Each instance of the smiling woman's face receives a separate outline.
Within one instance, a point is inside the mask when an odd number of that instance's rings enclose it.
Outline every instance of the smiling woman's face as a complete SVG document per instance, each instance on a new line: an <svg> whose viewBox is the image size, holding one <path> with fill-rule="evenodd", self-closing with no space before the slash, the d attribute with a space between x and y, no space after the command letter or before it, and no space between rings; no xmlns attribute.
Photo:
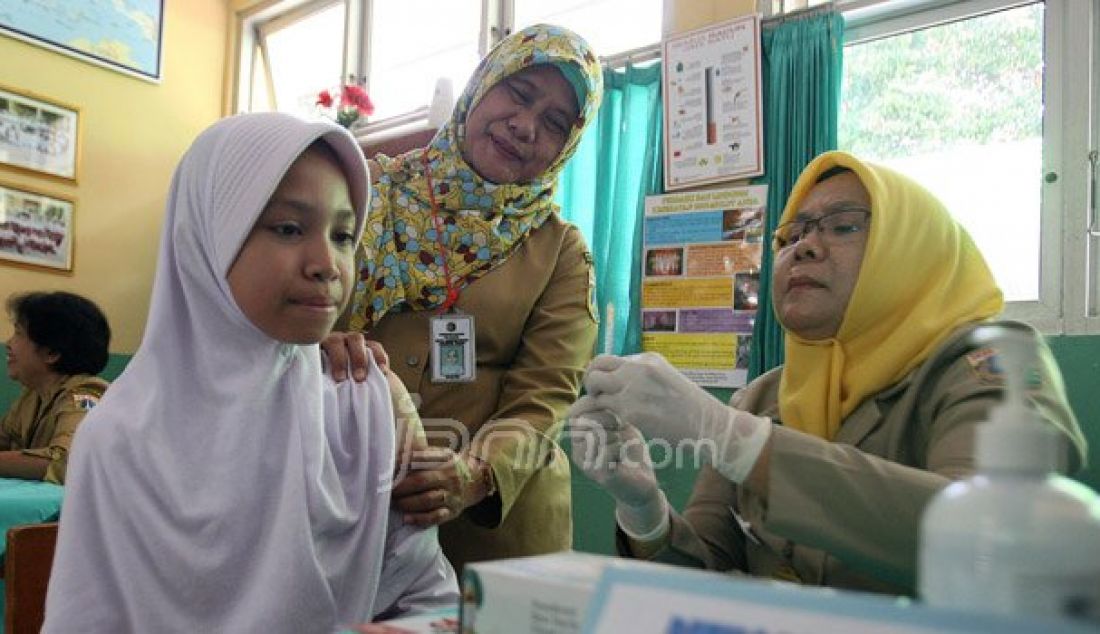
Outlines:
<svg viewBox="0 0 1100 634"><path fill-rule="evenodd" d="M866 245L867 231L844 241L829 242L816 227L794 244L782 249L776 254L772 288L774 306L779 320L787 330L806 340L828 339L836 335L843 321L846 310L858 278ZM860 208L871 210L870 194L854 173L846 172L827 179L814 186L802 201L796 217L805 220L817 219L830 212Z"/></svg>
<svg viewBox="0 0 1100 634"><path fill-rule="evenodd" d="M561 152L578 118L578 106L573 89L559 70L552 65L541 64L524 69L506 77L489 89L469 113L461 149L463 158L482 178L498 184L527 182L539 176L548 169Z"/></svg>

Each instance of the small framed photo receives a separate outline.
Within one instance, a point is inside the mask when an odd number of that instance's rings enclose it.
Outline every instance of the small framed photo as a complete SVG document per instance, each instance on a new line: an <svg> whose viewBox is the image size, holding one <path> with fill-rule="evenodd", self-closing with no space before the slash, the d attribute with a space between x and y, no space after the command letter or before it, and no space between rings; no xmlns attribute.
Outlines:
<svg viewBox="0 0 1100 634"><path fill-rule="evenodd" d="M76 182L79 163L80 123L80 113L78 108L39 96L0 85L0 164L32 173L41 174Z"/></svg>
<svg viewBox="0 0 1100 634"><path fill-rule="evenodd" d="M24 187L0 183L0 264L11 263L64 271L72 271L74 202L70 199L31 190Z"/></svg>

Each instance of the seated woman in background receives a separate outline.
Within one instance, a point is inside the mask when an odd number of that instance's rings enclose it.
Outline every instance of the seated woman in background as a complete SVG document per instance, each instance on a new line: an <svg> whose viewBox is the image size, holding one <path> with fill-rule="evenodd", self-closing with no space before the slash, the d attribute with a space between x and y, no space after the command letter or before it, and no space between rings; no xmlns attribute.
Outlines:
<svg viewBox="0 0 1100 634"><path fill-rule="evenodd" d="M310 123L282 113L238 115L216 123L197 138L178 166L169 195L145 337L137 353L77 435L46 605L45 632L329 632L366 621L457 605L457 582L433 531L410 526L390 508L397 444L391 386L372 359L367 382L335 384L324 370L318 342L328 333L351 294L354 255L369 198L367 169L357 143L346 130L329 122Z"/></svg>
<svg viewBox="0 0 1100 634"><path fill-rule="evenodd" d="M105 368L109 355L110 329L106 318L96 304L81 296L66 292L30 292L9 297L6 308L15 331L7 342L7 375L23 386L22 392L0 422L0 477L18 478L64 484L69 450L76 428L103 395L109 383L95 375Z"/></svg>
<svg viewBox="0 0 1100 634"><path fill-rule="evenodd" d="M686 379L657 354L596 358L584 378L588 393L570 411L593 435L575 434L573 461L615 498L621 554L718 570L731 570L813 584L900 594L913 594L921 513L930 499L953 480L975 472L975 429L1005 396L994 351L973 336L1003 309L1002 294L972 239L931 193L902 175L844 153L830 152L815 158L798 179L776 230L772 301L785 334L785 364L755 379L726 406ZM1042 419L1066 439L1065 470L1074 471L1084 465L1085 441L1065 398L1062 376L1040 335L1033 333L1040 366L1028 398ZM698 444L706 462L683 516L671 511L656 482L642 436ZM587 459L602 435L615 461Z"/></svg>

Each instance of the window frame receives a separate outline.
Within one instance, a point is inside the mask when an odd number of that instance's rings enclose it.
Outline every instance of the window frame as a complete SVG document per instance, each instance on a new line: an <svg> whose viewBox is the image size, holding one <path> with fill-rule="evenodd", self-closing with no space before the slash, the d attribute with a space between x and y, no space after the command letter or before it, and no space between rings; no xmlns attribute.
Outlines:
<svg viewBox="0 0 1100 634"><path fill-rule="evenodd" d="M225 109L227 113L243 112L249 102L253 69L251 52L257 45L257 32L266 23L278 21L287 15L301 16L336 2L344 2L346 7L344 40L345 60L341 76L353 78L370 90L369 73L371 54L368 38L364 34L370 33L374 0L230 0L233 30L230 36L230 53L227 71ZM480 29L478 35L478 54L481 58L497 43L514 30L514 0L481 0ZM382 119L371 120L356 132L361 141L377 142L385 138L425 126L427 122L429 103L415 109ZM601 61L612 67L624 65L627 61L638 63L659 57L660 45L658 40L650 45L601 58ZM667 19L668 0L666 1L663 19ZM462 87L456 85L455 90L460 91Z"/></svg>
<svg viewBox="0 0 1100 634"><path fill-rule="evenodd" d="M1007 302L1004 317L1029 323L1045 334L1100 334L1100 237L1087 235L1089 199L1095 204L1096 195L1089 196L1089 151L1097 149L1097 116L1090 108L1090 103L1100 103L1098 73L1100 52L1093 42L1099 31L1096 3L1076 0L848 0L837 3L846 21L845 44L855 44L1040 2L1045 2L1044 39L1043 185L1041 190L1039 300ZM1091 51L1090 55L1073 54L1083 49Z"/></svg>

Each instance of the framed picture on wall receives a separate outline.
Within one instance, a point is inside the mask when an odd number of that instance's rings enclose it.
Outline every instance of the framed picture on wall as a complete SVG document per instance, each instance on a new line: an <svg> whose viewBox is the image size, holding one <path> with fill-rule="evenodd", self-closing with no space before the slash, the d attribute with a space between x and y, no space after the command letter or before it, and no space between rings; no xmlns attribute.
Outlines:
<svg viewBox="0 0 1100 634"><path fill-rule="evenodd" d="M12 263L65 271L72 271L74 202L70 199L0 182L0 264Z"/></svg>
<svg viewBox="0 0 1100 634"><path fill-rule="evenodd" d="M759 15L748 15L671 37L663 41L664 159L664 181L666 192L756 176L764 172L761 61L760 47L761 29Z"/></svg>
<svg viewBox="0 0 1100 634"><path fill-rule="evenodd" d="M113 70L149 81L158 82L161 76L161 68L164 0L82 0L78 2L41 2L26 0L0 0L0 33Z"/></svg>
<svg viewBox="0 0 1100 634"><path fill-rule="evenodd" d="M25 92L0 85L0 164L31 172L57 177L76 182L79 162L80 123L80 109Z"/></svg>

